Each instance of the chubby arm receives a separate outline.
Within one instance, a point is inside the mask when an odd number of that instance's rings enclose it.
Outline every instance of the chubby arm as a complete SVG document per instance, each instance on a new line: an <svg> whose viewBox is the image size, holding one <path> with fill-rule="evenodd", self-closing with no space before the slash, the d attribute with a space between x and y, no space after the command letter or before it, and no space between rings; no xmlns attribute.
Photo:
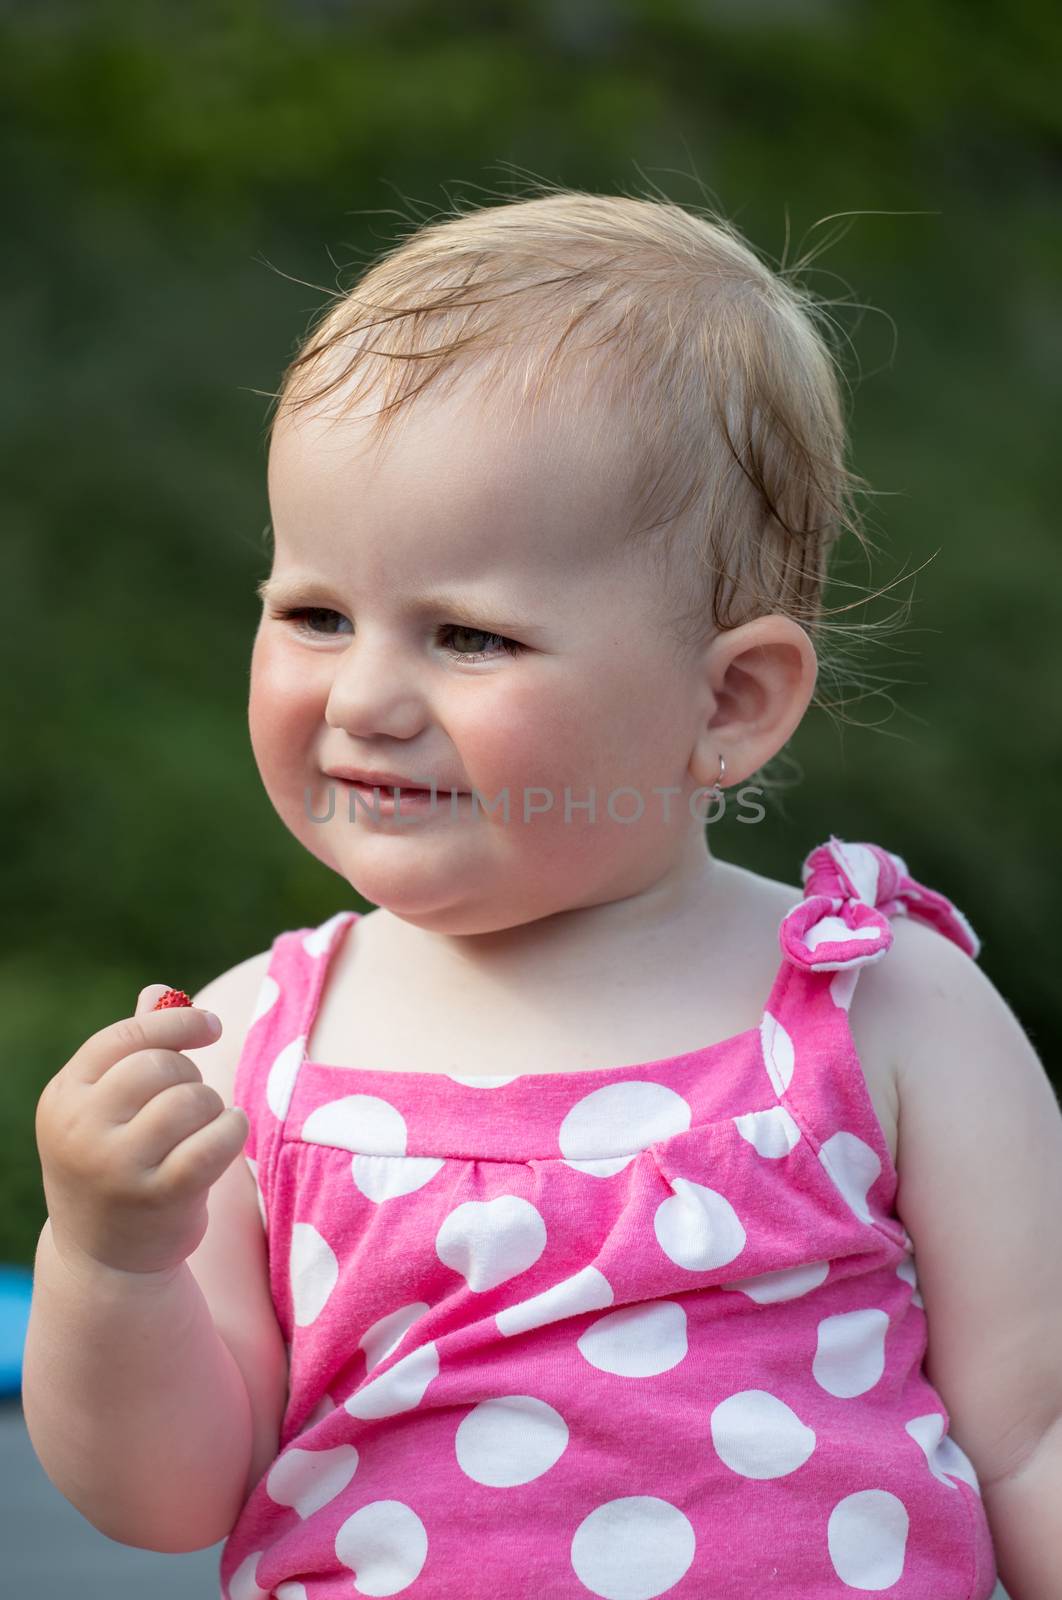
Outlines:
<svg viewBox="0 0 1062 1600"><path fill-rule="evenodd" d="M1045 1432L1023 1462L1006 1475L981 1487L991 1528L998 1570L1012 1600L1056 1600L1062 1571L1062 1417Z"/></svg>
<svg viewBox="0 0 1062 1600"><path fill-rule="evenodd" d="M1051 1081L1017 1018L974 960L930 927L897 919L895 948L881 966L898 956L881 999L893 1007L899 1110L897 1211L913 1240L918 1280L928 1322L926 1373L948 1408L952 1434L974 1464L996 1547L1000 1576L1014 1600L1044 1600L1057 1594L1062 1558L1062 1299L1062 1115Z"/></svg>
<svg viewBox="0 0 1062 1600"><path fill-rule="evenodd" d="M247 1131L225 1124L218 1107L231 1105L234 1075L267 951L208 984L194 1006L214 1006L223 1022L222 1038L183 1052L153 1047L130 1055L130 1043L211 1037L193 1018L203 1010L146 1011L151 992L142 990L136 1016L95 1034L45 1088L38 1105L37 1129L49 1216L39 1238L24 1361L23 1408L32 1444L50 1480L96 1528L117 1542L170 1554L207 1548L230 1534L252 1485L274 1456L286 1391L286 1353L269 1298L264 1239L251 1170L238 1153ZM182 1190L145 1179L183 1156L185 1192L208 1212L187 1222L174 1202ZM166 1099L182 1096L166 1118Z"/></svg>
<svg viewBox="0 0 1062 1600"><path fill-rule="evenodd" d="M33 1448L52 1483L100 1532L120 1543L166 1553L182 1553L209 1547L227 1535L241 1510L252 1447L252 1409L240 1368L215 1326L208 1304L186 1262L167 1274L120 1272L86 1260L83 1267L56 1249L48 1221L39 1237L24 1362L23 1409Z"/></svg>

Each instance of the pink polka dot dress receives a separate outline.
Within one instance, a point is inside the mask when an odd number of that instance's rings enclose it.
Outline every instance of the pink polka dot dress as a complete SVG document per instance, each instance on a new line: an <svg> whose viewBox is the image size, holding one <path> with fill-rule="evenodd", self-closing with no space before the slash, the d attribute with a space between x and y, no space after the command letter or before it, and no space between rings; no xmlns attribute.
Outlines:
<svg viewBox="0 0 1062 1600"><path fill-rule="evenodd" d="M988 1600L997 1580L991 1537L973 1464L950 1436L947 1408L921 1369L928 1336L911 1241L894 1209L898 1178L856 1054L847 1014L861 968L888 955L893 916L917 916L976 959L981 944L958 908L909 876L904 860L879 846L830 838L803 862L804 896L779 926L782 961L757 1027L683 1056L614 1068L483 1077L331 1065L304 1057L328 968L359 913L341 911L318 927L279 934L239 1062L233 1099L251 1118L245 1153L260 1192L273 1301L290 1354L290 1391L276 1458L253 1489L221 1553L223 1600L334 1600L399 1595L412 1600L739 1600L766 1595L812 1600L886 1594L893 1600Z"/></svg>

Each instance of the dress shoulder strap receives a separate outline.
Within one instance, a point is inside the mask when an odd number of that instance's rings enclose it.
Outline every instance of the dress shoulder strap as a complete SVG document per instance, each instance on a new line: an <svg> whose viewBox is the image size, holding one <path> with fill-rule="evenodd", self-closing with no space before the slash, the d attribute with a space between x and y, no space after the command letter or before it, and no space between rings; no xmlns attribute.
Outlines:
<svg viewBox="0 0 1062 1600"><path fill-rule="evenodd" d="M844 841L831 834L827 842L810 852L802 865L803 899L784 916L778 933L782 952L788 962L813 973L859 968L883 958L894 941L889 918L910 915L930 924L976 960L982 944L966 917L949 898L912 878L902 857L874 843Z"/></svg>
<svg viewBox="0 0 1062 1600"><path fill-rule="evenodd" d="M267 970L261 981L255 1007L246 1031L234 1077L233 1102L247 1113L249 1128L243 1152L255 1178L264 1222L272 1210L272 1179L284 1123L322 991L329 960L347 928L360 914L342 910L317 926L283 931L273 940Z"/></svg>
<svg viewBox="0 0 1062 1600"><path fill-rule="evenodd" d="M982 944L964 915L946 896L914 880L901 857L874 843L844 841L832 835L802 863L803 898L784 915L778 931L783 958L764 1011L760 1030L764 1066L779 1101L797 1129L810 1139L826 1169L860 1220L902 1230L891 1218L898 1178L849 1020L851 1004L862 968L884 959L894 940L891 919L905 914L923 920L975 959Z"/></svg>
<svg viewBox="0 0 1062 1600"><path fill-rule="evenodd" d="M848 1012L862 968L885 958L894 941L891 919L905 914L926 922L976 960L982 943L961 910L946 896L913 879L902 857L874 843L845 841L831 834L826 842L811 851L802 864L803 898L782 917L778 934L782 957L765 1009L765 1026L771 1029L813 1026L816 1015L829 1023L837 1010Z"/></svg>

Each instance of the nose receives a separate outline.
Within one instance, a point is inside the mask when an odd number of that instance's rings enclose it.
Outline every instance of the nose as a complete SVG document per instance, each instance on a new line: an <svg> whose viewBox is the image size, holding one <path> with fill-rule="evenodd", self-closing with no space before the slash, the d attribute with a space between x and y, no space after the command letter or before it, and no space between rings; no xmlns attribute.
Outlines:
<svg viewBox="0 0 1062 1600"><path fill-rule="evenodd" d="M364 739L381 733L398 739L412 738L423 728L427 714L425 695L415 682L417 667L382 637L374 643L364 630L338 658L325 709L325 720L329 725Z"/></svg>

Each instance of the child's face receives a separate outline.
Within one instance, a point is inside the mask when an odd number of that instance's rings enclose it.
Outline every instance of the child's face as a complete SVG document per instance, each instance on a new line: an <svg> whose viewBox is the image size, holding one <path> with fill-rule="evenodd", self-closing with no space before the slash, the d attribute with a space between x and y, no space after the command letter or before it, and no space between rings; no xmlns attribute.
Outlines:
<svg viewBox="0 0 1062 1600"><path fill-rule="evenodd" d="M276 595L265 603L252 657L249 715L253 751L269 798L295 837L369 900L422 927L450 933L486 932L641 891L705 858L703 801L689 809L701 779L690 773L691 754L714 704L703 674L682 663L663 619L663 585L642 551L623 553L625 463L619 445L592 451L541 416L510 425L508 409L460 396L419 400L377 457L365 420L324 421L314 413L278 417L269 464ZM435 814L376 818L360 804L349 821L350 790L324 774L339 765L391 772L423 784L434 777L440 792ZM304 586L289 604L313 609L288 621L281 586L298 579ZM473 807L473 789L489 803L508 790L510 814ZM596 793L596 811L564 808L566 785L572 808ZM502 635L523 647L512 655L489 635ZM466 791L452 812L448 788Z"/></svg>

